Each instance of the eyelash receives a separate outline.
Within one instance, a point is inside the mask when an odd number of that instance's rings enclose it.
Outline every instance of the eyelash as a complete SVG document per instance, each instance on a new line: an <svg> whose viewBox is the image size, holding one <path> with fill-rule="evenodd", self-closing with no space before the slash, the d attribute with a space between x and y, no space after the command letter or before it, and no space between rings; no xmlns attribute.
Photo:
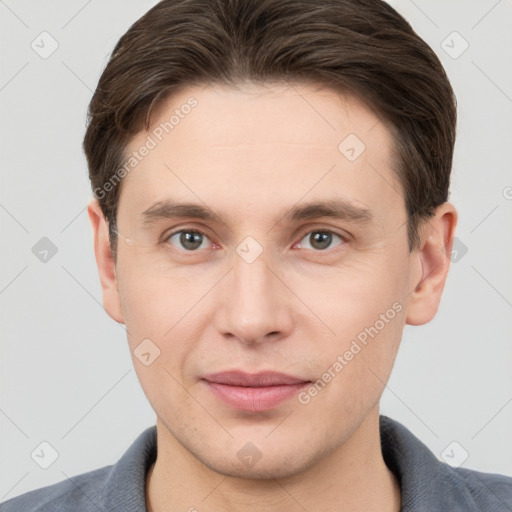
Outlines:
<svg viewBox="0 0 512 512"><path fill-rule="evenodd" d="M184 249L177 248L168 241L174 236L185 232L198 234L210 240L210 238L207 234L200 230L195 228L182 228L164 236L162 242L165 245L170 245L179 252L186 253L193 255L201 251L198 249L189 251ZM310 229L302 233L300 237L299 242L312 233L319 233L330 234L339 237L342 242L339 246L345 245L348 241L348 237L346 236L328 229L316 228L318 229ZM328 248L323 250L307 249L316 253L327 253L331 254L337 250Z"/></svg>

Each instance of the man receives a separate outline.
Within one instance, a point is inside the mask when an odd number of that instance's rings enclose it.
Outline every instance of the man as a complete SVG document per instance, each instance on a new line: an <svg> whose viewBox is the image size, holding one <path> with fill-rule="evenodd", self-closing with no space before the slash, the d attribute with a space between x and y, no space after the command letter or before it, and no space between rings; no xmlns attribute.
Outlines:
<svg viewBox="0 0 512 512"><path fill-rule="evenodd" d="M392 8L378 0L339 0L326 3L298 0L163 0L132 26L117 45L94 93L84 144L94 196L88 208L106 312L116 321L125 324L134 365L143 389L157 415L157 426L144 431L118 463L15 498L0 505L0 511L274 511L512 511L512 478L451 467L439 461L414 435L394 420L379 415L379 401L397 355L404 325L422 325L435 317L446 279L457 218L455 207L447 201L457 114L452 89L437 57Z"/></svg>

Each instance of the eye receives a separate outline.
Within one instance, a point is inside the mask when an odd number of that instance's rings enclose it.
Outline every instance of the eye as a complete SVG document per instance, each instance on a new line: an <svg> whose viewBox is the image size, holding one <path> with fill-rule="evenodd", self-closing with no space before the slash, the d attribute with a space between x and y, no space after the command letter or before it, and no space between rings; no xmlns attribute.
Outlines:
<svg viewBox="0 0 512 512"><path fill-rule="evenodd" d="M299 246L303 247L302 241L305 240L310 244L310 247L304 247L307 249L312 249L318 251L322 251L326 249L331 245L333 241L333 237L339 239L342 243L341 245L347 241L342 236L337 234L330 231L320 230L311 231L304 236L299 243Z"/></svg>
<svg viewBox="0 0 512 512"><path fill-rule="evenodd" d="M209 238L203 233L199 231L195 230L186 229L184 230L178 231L166 237L166 242L168 242L179 249L185 249L186 251L193 252L199 249L203 248L207 248L209 244L206 245L206 247L202 247L203 243L207 240L209 241Z"/></svg>
<svg viewBox="0 0 512 512"><path fill-rule="evenodd" d="M209 247L211 243L209 237L202 232L194 229L184 229L172 233L165 238L165 243L169 243L178 249L188 252L196 252L201 249L205 249ZM316 251L324 251L330 247L335 239L339 240L338 245L342 245L347 241L344 237L328 230L315 230L307 233L300 241L298 246ZM302 243L305 239L306 244Z"/></svg>

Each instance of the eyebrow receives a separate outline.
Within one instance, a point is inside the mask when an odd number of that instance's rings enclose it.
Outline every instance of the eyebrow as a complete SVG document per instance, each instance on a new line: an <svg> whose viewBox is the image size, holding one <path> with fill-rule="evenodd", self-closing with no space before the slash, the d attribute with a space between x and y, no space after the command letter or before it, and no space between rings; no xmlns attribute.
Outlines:
<svg viewBox="0 0 512 512"><path fill-rule="evenodd" d="M359 224L367 224L371 222L372 215L370 210L356 205L344 199L338 198L322 201L316 201L292 207L277 217L289 223L295 223L302 220L308 220L325 217L353 222ZM169 199L156 202L142 213L142 220L144 227L148 228L160 220L179 218L193 218L213 221L218 223L227 224L224 218L205 206L193 203L180 203Z"/></svg>

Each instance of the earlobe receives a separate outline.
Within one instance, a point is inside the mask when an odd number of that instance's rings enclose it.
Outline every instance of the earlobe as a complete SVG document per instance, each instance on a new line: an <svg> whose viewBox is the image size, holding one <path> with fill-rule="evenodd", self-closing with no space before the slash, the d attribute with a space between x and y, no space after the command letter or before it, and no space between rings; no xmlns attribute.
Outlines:
<svg viewBox="0 0 512 512"><path fill-rule="evenodd" d="M108 315L119 323L124 323L118 286L115 262L110 247L108 229L108 223L102 212L97 199L92 199L88 206L88 214L93 231L95 257L98 269L103 295L103 306Z"/></svg>
<svg viewBox="0 0 512 512"><path fill-rule="evenodd" d="M421 232L421 247L415 251L412 257L417 258L422 270L421 278L416 282L412 291L406 318L406 323L412 325L421 325L430 322L437 312L446 281L450 263L450 259L457 220L457 211L451 203L445 202L436 209L435 215L424 222Z"/></svg>

